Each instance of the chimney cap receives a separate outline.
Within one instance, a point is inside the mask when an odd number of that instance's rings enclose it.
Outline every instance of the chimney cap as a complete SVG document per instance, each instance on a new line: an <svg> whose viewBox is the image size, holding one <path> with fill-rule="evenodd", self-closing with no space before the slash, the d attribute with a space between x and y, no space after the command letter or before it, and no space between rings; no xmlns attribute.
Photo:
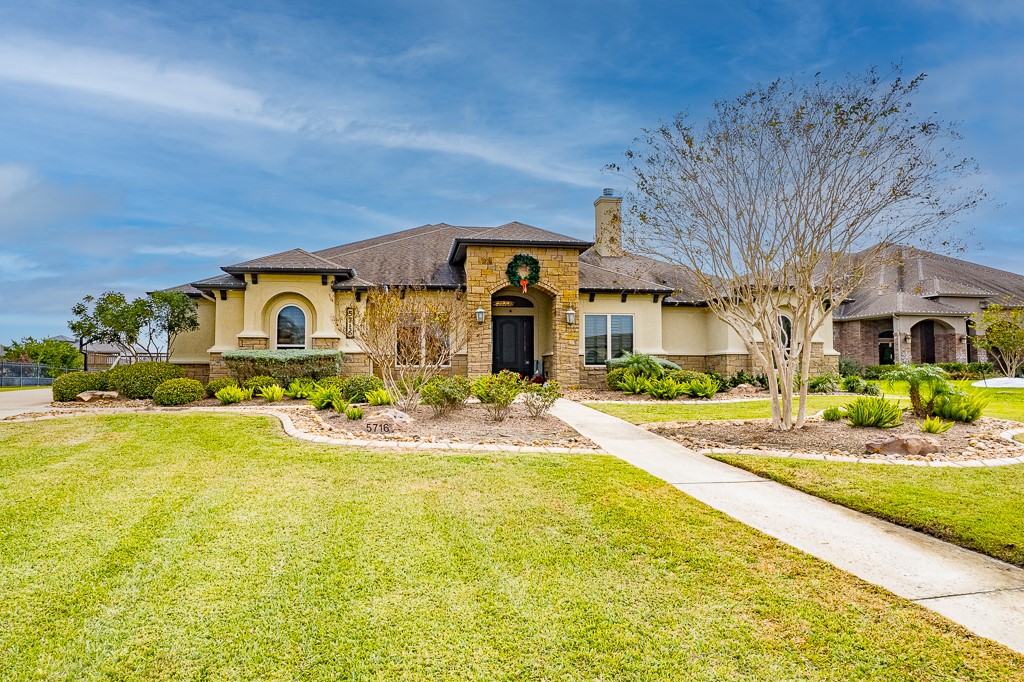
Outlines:
<svg viewBox="0 0 1024 682"><path fill-rule="evenodd" d="M615 190L612 188L604 188L602 194L605 197L614 197L615 195Z"/></svg>

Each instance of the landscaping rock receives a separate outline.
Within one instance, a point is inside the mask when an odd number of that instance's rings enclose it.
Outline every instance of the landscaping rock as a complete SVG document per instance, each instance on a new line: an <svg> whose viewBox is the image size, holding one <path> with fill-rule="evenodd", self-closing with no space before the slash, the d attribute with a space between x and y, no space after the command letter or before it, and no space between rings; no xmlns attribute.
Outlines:
<svg viewBox="0 0 1024 682"><path fill-rule="evenodd" d="M414 422L413 418L400 410L393 408L388 408L366 417L364 422L367 432L385 434L403 430Z"/></svg>
<svg viewBox="0 0 1024 682"><path fill-rule="evenodd" d="M865 451L870 454L919 455L923 455L940 452L942 448L938 441L934 437L914 435L910 436L900 436L884 439L880 439L867 442L865 446Z"/></svg>
<svg viewBox="0 0 1024 682"><path fill-rule="evenodd" d="M744 384L739 384L728 391L728 394L733 395L744 395L755 394L759 391L757 388L749 384L743 383Z"/></svg>
<svg viewBox="0 0 1024 682"><path fill-rule="evenodd" d="M102 400L114 400L119 398L118 392L114 391L100 391L85 391L78 394L75 398L76 401L81 402L89 402L95 399Z"/></svg>

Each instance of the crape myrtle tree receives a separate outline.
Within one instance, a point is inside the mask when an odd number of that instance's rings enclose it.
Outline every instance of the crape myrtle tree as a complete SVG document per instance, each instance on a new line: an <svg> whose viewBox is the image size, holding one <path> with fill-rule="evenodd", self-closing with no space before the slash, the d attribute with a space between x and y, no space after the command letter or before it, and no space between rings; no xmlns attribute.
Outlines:
<svg viewBox="0 0 1024 682"><path fill-rule="evenodd" d="M457 290L427 291L420 288L376 287L367 292L367 303L355 319L354 334L356 343L371 361L373 369L380 375L388 391L402 409L414 410L418 407L421 385L450 368L454 354L465 348L468 338L470 311L463 292Z"/></svg>
<svg viewBox="0 0 1024 682"><path fill-rule="evenodd" d="M96 342L108 343L118 348L121 356L136 362L140 354L156 355L162 352L170 353L177 335L197 330L199 326L197 304L190 298L181 292L157 292L130 300L123 293L111 291L96 297L88 295L72 307L73 318L68 324L70 330L86 344Z"/></svg>
<svg viewBox="0 0 1024 682"><path fill-rule="evenodd" d="M973 339L974 345L987 351L1001 373L1007 377L1015 377L1024 363L1024 311L1019 302L1009 301L1006 306L991 302L982 312L973 314L971 323L977 334Z"/></svg>
<svg viewBox="0 0 1024 682"><path fill-rule="evenodd" d="M971 160L958 158L948 144L959 138L954 126L915 112L910 105L925 76L904 80L896 68L884 78L874 69L833 82L818 75L809 80L790 78L758 85L735 99L717 102L708 120L696 124L683 114L637 138L622 167L613 163L609 169L627 173L635 183L627 223L626 239L633 251L684 266L713 313L741 336L751 356L767 371L774 427L783 431L804 426L807 388L812 365L812 338L828 320L828 311L846 298L874 268L894 252L890 245L923 242L934 248L955 218L984 199L983 191L965 186L964 178L977 171ZM794 415L793 396L799 395L799 407Z"/></svg>

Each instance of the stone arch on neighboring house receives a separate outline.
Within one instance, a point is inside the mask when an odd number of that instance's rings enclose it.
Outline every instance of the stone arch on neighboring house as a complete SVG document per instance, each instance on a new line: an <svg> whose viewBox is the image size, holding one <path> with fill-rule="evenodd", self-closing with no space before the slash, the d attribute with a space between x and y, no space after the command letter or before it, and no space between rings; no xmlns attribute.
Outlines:
<svg viewBox="0 0 1024 682"><path fill-rule="evenodd" d="M268 300L264 306L261 317L263 327L269 335L269 349L275 349L279 347L279 320L285 309L292 307L297 308L302 313L304 326L302 348L313 348L313 334L317 328L318 312L314 304L303 295L289 292L279 294ZM293 343L284 347L296 347Z"/></svg>
<svg viewBox="0 0 1024 682"><path fill-rule="evenodd" d="M916 323L910 328L911 346L911 359L914 364L927 363L945 363L958 361L958 336L953 326L947 322L934 318L929 318Z"/></svg>

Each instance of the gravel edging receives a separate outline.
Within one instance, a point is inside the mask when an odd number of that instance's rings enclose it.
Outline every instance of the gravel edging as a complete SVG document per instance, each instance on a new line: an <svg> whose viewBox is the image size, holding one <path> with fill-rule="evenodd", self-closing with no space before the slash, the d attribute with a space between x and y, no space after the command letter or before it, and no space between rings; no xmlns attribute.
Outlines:
<svg viewBox="0 0 1024 682"><path fill-rule="evenodd" d="M279 420L285 433L290 437L310 442L353 447L364 447L405 450L438 451L462 451L555 454L606 454L604 450L596 448L574 448L490 443L482 444L436 441L399 441L363 439L336 438L315 434L299 429L286 411L255 407L229 408L217 407L163 408L149 407L144 409L136 408L106 408L98 409L52 408L53 412L67 411L63 414L57 413L29 417L0 420L0 424L11 423L24 423L103 414L118 414L163 413L178 414L208 412L274 416Z"/></svg>

